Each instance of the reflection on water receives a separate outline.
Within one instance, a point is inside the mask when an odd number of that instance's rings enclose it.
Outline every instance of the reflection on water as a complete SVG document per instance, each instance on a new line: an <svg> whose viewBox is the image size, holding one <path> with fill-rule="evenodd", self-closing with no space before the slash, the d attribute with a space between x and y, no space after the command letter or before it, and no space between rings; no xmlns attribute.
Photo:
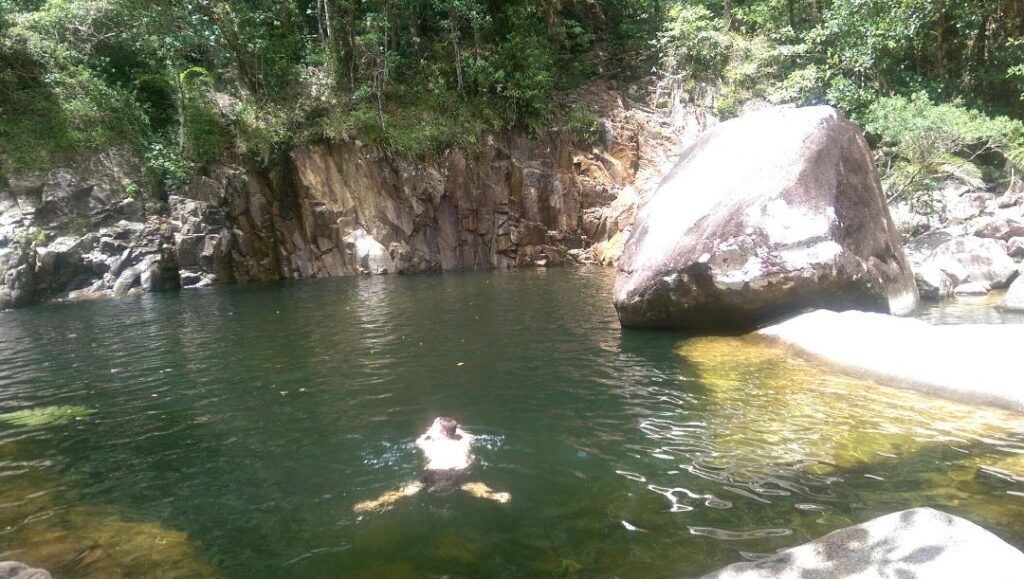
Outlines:
<svg viewBox="0 0 1024 579"><path fill-rule="evenodd" d="M792 545L893 510L928 504L977 520L1017 545L1024 544L1024 425L1018 416L964 406L824 373L779 351L739 339L710 338L681 342L670 333L622 332L609 303L611 272L603 270L364 278L230 288L25 310L0 314L0 414L49 407L77 408L74 420L49 420L47 411L23 414L29 421L0 422L0 557L14 557L70 576L501 576L688 576ZM473 477L514 496L508 506L444 491L420 493L383 514L357 515L351 507L417 477L420 459L411 442L439 414L453 415L481 437Z"/></svg>

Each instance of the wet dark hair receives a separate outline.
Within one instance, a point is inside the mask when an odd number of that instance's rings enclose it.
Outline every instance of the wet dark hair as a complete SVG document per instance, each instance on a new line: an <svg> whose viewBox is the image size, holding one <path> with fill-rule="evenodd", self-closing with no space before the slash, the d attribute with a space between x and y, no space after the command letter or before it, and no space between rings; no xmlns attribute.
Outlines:
<svg viewBox="0 0 1024 579"><path fill-rule="evenodd" d="M447 417L438 417L436 421L440 427L444 435L448 438L456 439L456 432L458 425L454 419Z"/></svg>

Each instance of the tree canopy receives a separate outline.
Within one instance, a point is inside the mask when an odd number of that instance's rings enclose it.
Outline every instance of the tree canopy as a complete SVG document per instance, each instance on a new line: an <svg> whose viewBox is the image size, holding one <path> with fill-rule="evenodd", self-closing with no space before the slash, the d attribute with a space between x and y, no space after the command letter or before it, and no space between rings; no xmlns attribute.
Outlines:
<svg viewBox="0 0 1024 579"><path fill-rule="evenodd" d="M232 149L260 160L299 142L353 135L392 153L428 156L451 146L474 148L484 133L517 127L539 131L557 119L585 117L585 110L559 111L553 96L596 77L639 78L658 70L684 75L690 82L719 87L718 113L733 116L750 99L798 103L831 103L860 121L883 99L923 95L933 103L951 103L993 117L1024 119L1024 4L1018 0L683 0L156 0L144 3L125 0L0 0L0 165L5 173L46 168L72 154L119 145L138 151L155 179L171 184L186 180L195 168Z"/></svg>

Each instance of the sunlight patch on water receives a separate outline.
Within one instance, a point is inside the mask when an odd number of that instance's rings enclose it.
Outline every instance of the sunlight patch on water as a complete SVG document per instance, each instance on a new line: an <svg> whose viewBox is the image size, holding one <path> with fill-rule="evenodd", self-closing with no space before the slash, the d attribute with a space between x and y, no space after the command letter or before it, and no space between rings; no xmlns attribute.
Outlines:
<svg viewBox="0 0 1024 579"><path fill-rule="evenodd" d="M1001 504L985 498L986 477L995 476L1009 482L1024 483L1024 417L1001 410L967 405L833 374L789 354L785 349L760 343L750 338L698 338L681 343L677 352L695 367L702 383L706 385L711 418L704 447L691 449L689 472L719 482L738 494L768 502L791 495L816 498L815 503L829 504L852 475L886 484L881 467L902 464L917 474L919 482L905 492L891 486L885 487L889 504L903 500L907 507L920 504L961 508L979 520L1020 532L1024 526L1024 505L1017 501ZM657 435L670 438L684 432L680 426ZM797 508L809 510L802 502Z"/></svg>
<svg viewBox="0 0 1024 579"><path fill-rule="evenodd" d="M996 409L966 405L903 390L893 389L831 373L788 354L784 349L759 344L745 338L702 338L684 342L677 351L695 366L716 407L715 419L707 426L716 432L716 447L732 458L748 450L746 458L759 462L804 461L803 468L811 474L829 474L834 469L848 469L913 452L929 444L968 446L981 442L1019 448L1024 430L1024 417Z"/></svg>

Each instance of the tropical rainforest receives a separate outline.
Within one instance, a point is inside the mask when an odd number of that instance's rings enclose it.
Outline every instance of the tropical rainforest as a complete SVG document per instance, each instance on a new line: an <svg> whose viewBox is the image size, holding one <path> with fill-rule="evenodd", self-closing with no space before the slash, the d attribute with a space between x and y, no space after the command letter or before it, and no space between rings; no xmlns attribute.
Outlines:
<svg viewBox="0 0 1024 579"><path fill-rule="evenodd" d="M46 169L72 156L122 146L143 160L150 180L164 188L180 186L203 164L229 153L262 161L303 141L357 139L390 155L429 158L449 148L479 149L487 133L514 129L539 132L557 123L586 139L596 126L593 112L560 96L596 77L630 83L652 77L674 78L691 99L703 98L721 119L741 114L745 102L831 104L867 128L892 195L905 195L952 175L973 184L1019 179L1024 149L1024 1L1005 0L423 0L0 0L0 175Z"/></svg>

